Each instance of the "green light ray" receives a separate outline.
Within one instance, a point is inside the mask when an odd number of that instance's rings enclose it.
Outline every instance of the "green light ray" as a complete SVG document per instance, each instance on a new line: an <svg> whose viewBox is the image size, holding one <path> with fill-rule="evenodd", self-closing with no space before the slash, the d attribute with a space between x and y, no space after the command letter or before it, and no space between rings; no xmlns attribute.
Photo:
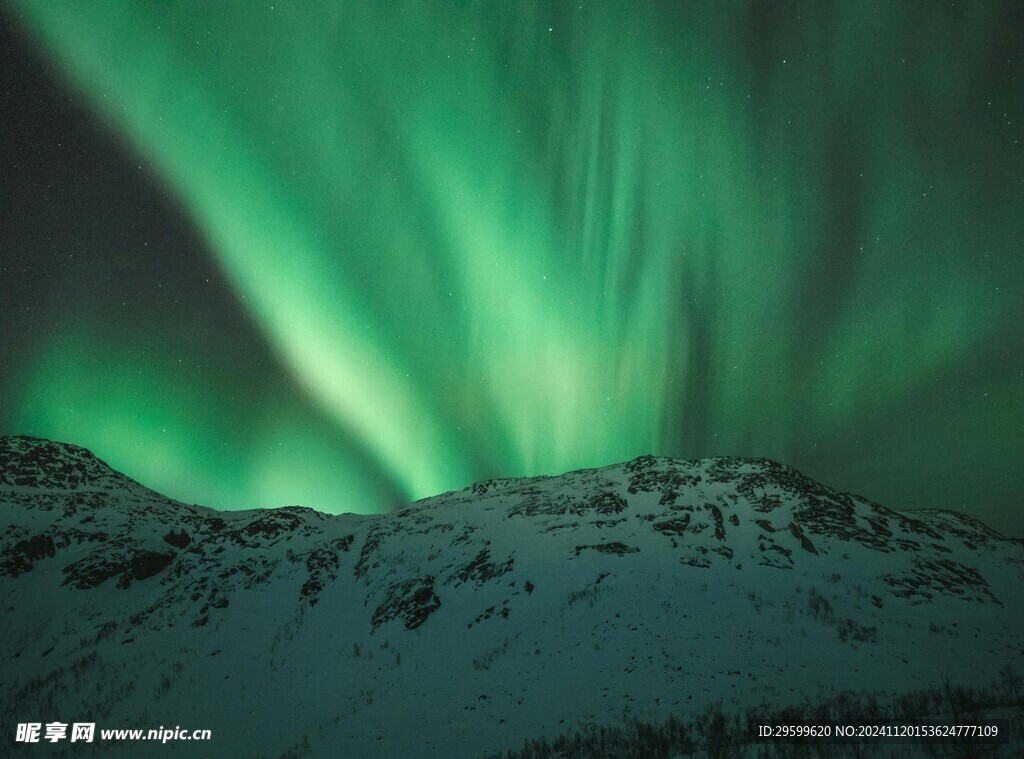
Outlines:
<svg viewBox="0 0 1024 759"><path fill-rule="evenodd" d="M227 509L305 505L331 512L342 510L369 513L392 507L398 499L385 483L375 481L373 472L350 447L311 418L309 411L289 402L240 387L240 377L223 379L210 373L175 372L168 357L189 350L171 337L150 338L145 345L104 337L92 330L81 328L54 337L42 348L20 382L18 428L58 440L71 440L98 453L113 467L172 498ZM258 408L265 413L245 415Z"/></svg>

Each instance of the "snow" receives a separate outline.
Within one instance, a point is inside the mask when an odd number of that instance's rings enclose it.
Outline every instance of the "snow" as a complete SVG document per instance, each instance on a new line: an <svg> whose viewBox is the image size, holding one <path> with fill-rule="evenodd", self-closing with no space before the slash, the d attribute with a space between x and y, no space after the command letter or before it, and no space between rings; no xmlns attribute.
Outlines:
<svg viewBox="0 0 1024 759"><path fill-rule="evenodd" d="M221 512L171 501L118 474L80 448L29 438L0 438L0 586L5 600L3 712L10 721L96 721L100 727L178 726L213 729L208 755L294 756L477 756L589 724L612 724L631 714L650 719L684 716L716 702L735 709L766 702L782 705L850 690L892 694L937 685L943 674L962 684L986 684L1024 652L1024 547L969 519L934 511L899 513L819 485L787 467L764 460L720 458L686 462L654 457L566 475L493 481L420 501L393 515L329 515L298 508Z"/></svg>

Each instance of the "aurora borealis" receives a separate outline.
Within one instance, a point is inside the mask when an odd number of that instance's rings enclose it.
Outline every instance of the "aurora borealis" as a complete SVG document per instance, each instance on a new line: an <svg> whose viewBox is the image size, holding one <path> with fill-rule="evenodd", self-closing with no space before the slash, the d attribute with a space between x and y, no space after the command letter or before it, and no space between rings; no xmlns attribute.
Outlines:
<svg viewBox="0 0 1024 759"><path fill-rule="evenodd" d="M1005 531L1024 535L1024 308L1024 15L1018 3L255 3L4 2L3 209L0 225L0 429L83 444L138 480L177 499L233 508L299 503L328 511L375 511L491 477L558 473L653 453L688 458L715 455L765 455L896 508L943 507L970 513Z"/></svg>

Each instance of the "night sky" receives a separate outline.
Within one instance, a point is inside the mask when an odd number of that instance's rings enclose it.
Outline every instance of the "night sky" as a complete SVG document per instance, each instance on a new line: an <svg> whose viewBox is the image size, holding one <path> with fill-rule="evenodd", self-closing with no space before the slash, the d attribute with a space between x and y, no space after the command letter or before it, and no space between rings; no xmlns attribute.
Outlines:
<svg viewBox="0 0 1024 759"><path fill-rule="evenodd" d="M373 512L489 477L550 474L653 454L674 456L753 455L781 460L828 484L898 508L942 507L969 513L1012 535L1024 532L1024 4L1012 2L409 3L24 1L2 2L0 81L0 432L32 434L81 444L145 484L178 499L225 508L301 504L327 511Z"/></svg>

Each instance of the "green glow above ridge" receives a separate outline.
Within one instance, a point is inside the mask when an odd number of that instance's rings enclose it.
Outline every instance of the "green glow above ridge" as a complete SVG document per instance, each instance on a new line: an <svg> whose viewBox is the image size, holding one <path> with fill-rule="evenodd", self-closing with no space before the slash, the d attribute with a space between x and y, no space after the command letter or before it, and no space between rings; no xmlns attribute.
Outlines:
<svg viewBox="0 0 1024 759"><path fill-rule="evenodd" d="M333 510L343 497L348 511L370 513L393 507L399 499L373 478L371 469L359 467L360 458L326 430L310 424L307 410L286 401L274 405L262 401L257 393L235 393L239 384L208 375L197 377L186 371L170 372L166 363L150 355L155 344L170 352L178 348L165 335L149 341L146 352L131 343L79 330L56 337L39 356L31 376L24 378L18 426L69 440L103 453L103 458L116 469L137 475L147 487L160 482L160 493L185 501L230 508L272 507L293 504ZM241 426L236 419L257 408L263 411ZM357 498L345 498L347 492L359 494Z"/></svg>

